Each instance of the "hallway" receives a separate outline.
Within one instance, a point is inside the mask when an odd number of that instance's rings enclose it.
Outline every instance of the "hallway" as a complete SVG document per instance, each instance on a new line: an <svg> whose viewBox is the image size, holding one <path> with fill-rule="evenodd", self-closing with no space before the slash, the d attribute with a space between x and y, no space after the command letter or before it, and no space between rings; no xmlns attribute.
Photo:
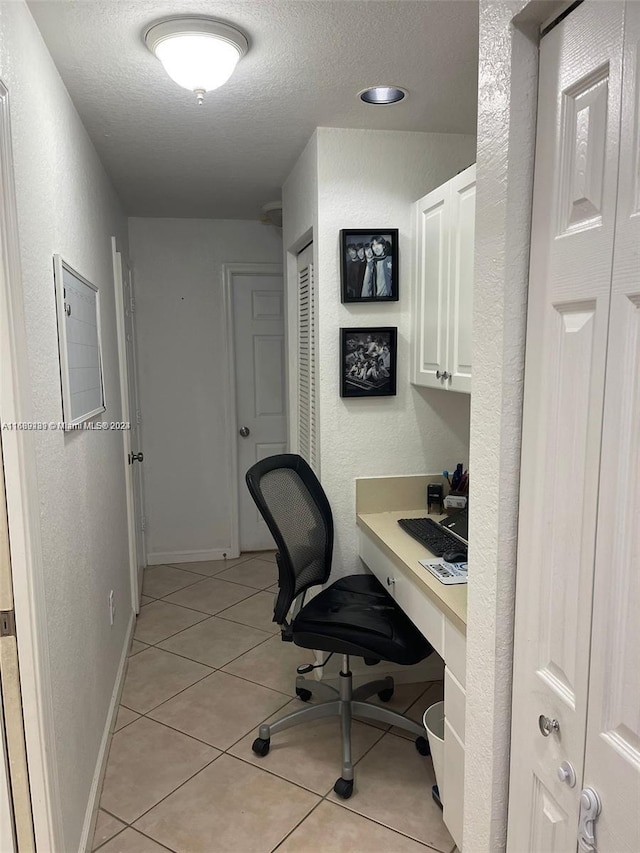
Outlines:
<svg viewBox="0 0 640 853"><path fill-rule="evenodd" d="M277 573L274 555L263 553L228 560L146 568L141 612L138 618L106 772L93 847L105 853L160 853L165 850L181 853L272 853L359 851L401 853L451 852L454 844L429 793L434 780L431 760L419 757L411 739L381 726L354 721L352 733L357 785L352 800L340 801L332 791L340 764L339 726L334 719L292 729L274 738L269 755L260 760L250 750L259 723L299 706L294 690L295 667L311 659L311 652L282 642L271 618ZM425 708L441 697L442 683L399 685L389 705L419 721Z"/></svg>

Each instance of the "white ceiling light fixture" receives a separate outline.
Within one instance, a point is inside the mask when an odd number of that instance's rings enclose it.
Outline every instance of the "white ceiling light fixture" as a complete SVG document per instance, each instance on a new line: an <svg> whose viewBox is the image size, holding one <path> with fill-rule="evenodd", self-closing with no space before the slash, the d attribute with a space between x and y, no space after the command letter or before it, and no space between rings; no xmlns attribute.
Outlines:
<svg viewBox="0 0 640 853"><path fill-rule="evenodd" d="M262 218L261 216L261 221L266 224L271 224L278 228L282 228L283 220L283 208L282 201L279 200L266 203L261 208Z"/></svg>
<svg viewBox="0 0 640 853"><path fill-rule="evenodd" d="M367 104L376 105L388 105L397 103L403 100L407 95L407 91L397 86L385 85L381 85L367 88L358 93L361 100Z"/></svg>
<svg viewBox="0 0 640 853"><path fill-rule="evenodd" d="M195 17L168 18L157 22L145 32L144 41L149 49L162 63L168 75L180 86L195 93L198 103L202 104L206 92L215 90L227 82L240 59L247 53L249 47L247 37L233 26L209 18Z"/></svg>

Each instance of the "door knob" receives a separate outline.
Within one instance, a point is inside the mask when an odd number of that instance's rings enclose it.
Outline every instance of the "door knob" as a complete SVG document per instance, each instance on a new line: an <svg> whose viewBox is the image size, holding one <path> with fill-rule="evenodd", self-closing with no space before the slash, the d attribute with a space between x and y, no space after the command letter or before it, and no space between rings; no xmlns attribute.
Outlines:
<svg viewBox="0 0 640 853"><path fill-rule="evenodd" d="M573 766L567 761L563 761L557 770L557 774L560 781L565 783L572 788L576 785L576 775Z"/></svg>
<svg viewBox="0 0 640 853"><path fill-rule="evenodd" d="M239 433L241 437L245 438L249 436L250 434L250 430L247 426L243 426L239 429Z"/></svg>
<svg viewBox="0 0 640 853"><path fill-rule="evenodd" d="M134 453L130 453L129 456L129 464L132 464L134 461L143 462L144 456L142 452L140 452L136 454Z"/></svg>
<svg viewBox="0 0 640 853"><path fill-rule="evenodd" d="M556 719L552 719L546 716L541 714L538 720L539 727L541 732L544 737L548 737L553 732L559 732L560 728L560 724Z"/></svg>

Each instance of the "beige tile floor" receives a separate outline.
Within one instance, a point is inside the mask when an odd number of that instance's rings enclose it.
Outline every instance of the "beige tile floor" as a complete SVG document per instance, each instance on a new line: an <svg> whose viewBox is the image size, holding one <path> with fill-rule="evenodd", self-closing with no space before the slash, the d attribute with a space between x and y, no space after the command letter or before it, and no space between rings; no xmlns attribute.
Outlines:
<svg viewBox="0 0 640 853"><path fill-rule="evenodd" d="M273 738L269 755L260 760L250 749L259 724L301 705L295 697L295 666L313 660L310 652L282 642L271 620L277 571L272 553L246 554L236 560L151 567L145 571L143 605L137 621L122 698L114 728L93 845L103 853L280 853L428 853L451 853L455 846L429 793L434 780L431 759L419 757L409 736L384 726L354 720L352 740L356 779L353 797L345 802L333 794L333 785L340 772L340 736L338 720L332 719L294 728ZM418 720L426 707L441 697L441 683L398 685L390 705Z"/></svg>

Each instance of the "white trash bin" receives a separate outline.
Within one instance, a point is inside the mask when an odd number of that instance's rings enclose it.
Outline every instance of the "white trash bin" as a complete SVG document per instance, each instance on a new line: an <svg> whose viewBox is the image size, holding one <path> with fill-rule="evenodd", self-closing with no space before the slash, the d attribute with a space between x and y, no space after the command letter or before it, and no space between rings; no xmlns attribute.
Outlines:
<svg viewBox="0 0 640 853"><path fill-rule="evenodd" d="M432 705L424 712L423 721L430 747L439 798L442 804L444 801L444 793L443 789L444 773L444 701L440 701Z"/></svg>

